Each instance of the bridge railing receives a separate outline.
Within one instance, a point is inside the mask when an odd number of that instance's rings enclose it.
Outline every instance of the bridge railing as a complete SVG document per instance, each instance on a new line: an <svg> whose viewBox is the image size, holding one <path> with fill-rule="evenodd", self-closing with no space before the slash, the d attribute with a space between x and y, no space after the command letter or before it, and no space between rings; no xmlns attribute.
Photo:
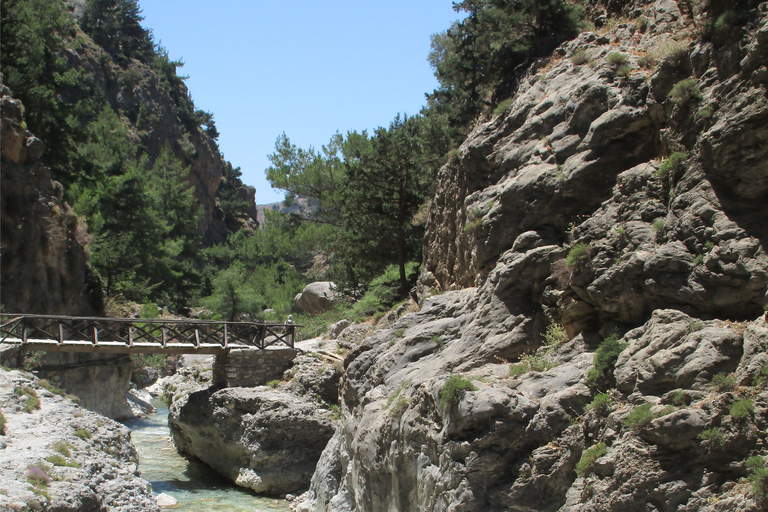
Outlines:
<svg viewBox="0 0 768 512"><path fill-rule="evenodd" d="M261 349L280 344L294 348L296 326L287 327L282 324L261 322L233 322L175 319L133 319L1 313L0 318L0 342L21 344L30 346L43 344L123 347L152 348L209 348L227 349L236 346L246 346Z"/></svg>

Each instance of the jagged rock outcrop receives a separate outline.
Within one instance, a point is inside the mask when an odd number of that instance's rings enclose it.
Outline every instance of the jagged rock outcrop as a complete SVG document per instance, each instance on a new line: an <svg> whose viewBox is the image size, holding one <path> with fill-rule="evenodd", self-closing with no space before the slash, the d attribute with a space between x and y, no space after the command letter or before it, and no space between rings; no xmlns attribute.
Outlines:
<svg viewBox="0 0 768 512"><path fill-rule="evenodd" d="M421 310L388 324L348 350L340 393L340 425L319 461L310 490L294 507L299 510L374 512L383 511L686 511L763 510L766 488L756 476L764 465L764 433L768 416L766 381L768 357L766 222L768 200L765 138L768 133L765 65L768 4L754 10L740 40L698 40L690 19L699 12L681 12L676 2L659 0L631 10L645 22L620 24L605 34L585 33L557 49L552 57L534 65L504 113L478 124L441 172L427 230L419 292L426 299ZM680 81L692 76L688 95L672 92ZM615 359L609 358L601 347L613 347ZM562 326L558 340L549 328Z"/></svg>
<svg viewBox="0 0 768 512"><path fill-rule="evenodd" d="M65 512L100 511L145 512L158 510L148 482L139 476L137 453L130 439L130 431L125 426L81 408L69 399L59 395L56 390L27 374L17 371L0 371L0 410L3 420L0 430L0 510L32 510ZM33 400L40 401L36 407Z"/></svg>

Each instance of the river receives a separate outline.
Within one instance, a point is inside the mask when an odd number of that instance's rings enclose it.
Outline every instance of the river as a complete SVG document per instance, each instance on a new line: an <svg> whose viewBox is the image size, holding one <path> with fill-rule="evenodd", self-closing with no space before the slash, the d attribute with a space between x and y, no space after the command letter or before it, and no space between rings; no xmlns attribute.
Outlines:
<svg viewBox="0 0 768 512"><path fill-rule="evenodd" d="M222 478L206 465L195 461L189 461L178 454L170 440L170 434L167 423L168 409L162 401L154 400L152 405L157 408L157 412L147 417L124 422L132 431L132 440L138 451L142 476L149 481L155 494L165 493L178 500L178 505L170 510L188 512L260 512L289 511L288 503L283 500L259 497L248 491L235 486L230 482Z"/></svg>

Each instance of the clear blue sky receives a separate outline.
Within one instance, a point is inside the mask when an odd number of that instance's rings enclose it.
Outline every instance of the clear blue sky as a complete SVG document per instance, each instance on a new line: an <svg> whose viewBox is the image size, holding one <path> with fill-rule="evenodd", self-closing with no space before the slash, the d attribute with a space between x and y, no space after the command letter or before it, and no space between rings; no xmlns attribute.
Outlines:
<svg viewBox="0 0 768 512"><path fill-rule="evenodd" d="M282 200L283 193L271 188L264 175L277 137L284 131L294 144L304 148L326 144L336 131L362 130L385 126L399 113L417 114L425 103L424 93L433 91L437 84L427 60L431 35L446 29L460 16L452 8L451 0L288 0L268 2L261 0L140 0L145 25L168 51L171 59L186 62L177 72L190 76L186 82L197 108L212 112L220 134L219 145L227 160L242 169L244 182L255 187L257 203L262 204Z"/></svg>

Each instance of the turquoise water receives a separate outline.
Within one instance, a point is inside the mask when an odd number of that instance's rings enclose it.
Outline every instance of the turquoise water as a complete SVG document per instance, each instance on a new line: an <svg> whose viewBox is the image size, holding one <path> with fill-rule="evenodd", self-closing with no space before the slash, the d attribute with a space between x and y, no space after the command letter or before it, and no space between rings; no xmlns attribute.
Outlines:
<svg viewBox="0 0 768 512"><path fill-rule="evenodd" d="M132 431L132 440L138 451L142 476L149 481L155 494L166 493L179 501L178 505L170 510L188 512L268 512L289 510L287 501L259 497L248 491L237 487L221 477L206 465L199 462L186 460L177 453L170 439L170 433L167 425L168 409L160 400L152 402L158 412L147 417L124 422Z"/></svg>

